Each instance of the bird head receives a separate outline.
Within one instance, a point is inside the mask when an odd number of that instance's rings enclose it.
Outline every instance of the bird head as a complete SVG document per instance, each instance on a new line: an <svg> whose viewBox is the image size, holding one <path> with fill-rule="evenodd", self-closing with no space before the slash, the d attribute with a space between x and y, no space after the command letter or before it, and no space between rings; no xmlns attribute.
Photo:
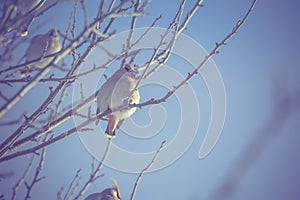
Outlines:
<svg viewBox="0 0 300 200"><path fill-rule="evenodd" d="M119 188L117 183L116 180L113 180L113 185L111 189L112 195L118 199L119 200L121 200L121 196Z"/></svg>
<svg viewBox="0 0 300 200"><path fill-rule="evenodd" d="M59 37L59 33L58 29L51 29L49 32L49 36L53 37L54 38L58 38Z"/></svg>

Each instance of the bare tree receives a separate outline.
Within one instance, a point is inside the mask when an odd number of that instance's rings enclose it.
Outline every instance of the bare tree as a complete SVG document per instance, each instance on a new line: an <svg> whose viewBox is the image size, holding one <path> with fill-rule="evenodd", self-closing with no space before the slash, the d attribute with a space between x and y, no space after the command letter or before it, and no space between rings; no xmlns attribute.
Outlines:
<svg viewBox="0 0 300 200"><path fill-rule="evenodd" d="M163 16L159 14L139 38L133 37L138 19L147 14L146 10L151 1L132 0L112 1L98 1L98 11L91 22L89 16L90 12L86 5L90 2L82 0L74 1L74 6L69 18L68 28L59 31L62 43L62 49L58 52L41 56L34 60L17 63L15 54L19 45L29 40L28 37L22 37L33 22L37 23L40 16L51 9L55 9L58 2L54 1L46 2L42 0L28 11L22 12L22 5L15 1L6 0L4 4L6 10L2 14L0 36L1 55L0 60L1 67L0 72L0 84L4 87L9 87L11 92L7 95L4 91L0 91L1 101L0 107L1 127L8 126L14 127L15 131L2 133L5 137L0 144L0 162L8 161L26 155L31 155L32 159L26 167L23 175L14 186L12 199L14 199L20 185L24 183L27 189L26 199L31 198L32 188L48 175L41 176L43 165L46 160L46 151L48 146L63 140L68 140L69 136L79 131L88 131L91 124L113 112L131 107L137 107L142 108L146 106L165 102L198 73L201 68L215 55L219 53L221 47L225 45L237 32L246 21L255 5L256 0L254 0L245 15L236 23L231 32L220 41L216 43L214 48L210 51L196 69L188 74L185 79L177 84L162 97L157 99L153 98L139 104L126 104L114 110L109 110L97 115L91 111L91 104L95 101L96 91L88 96L82 95L80 100L69 105L63 101L69 93L70 86L76 84L78 79L94 72L105 69L112 63L119 60L121 66L127 63L133 65L142 50L133 50ZM157 72L168 60L172 55L172 51L178 37L186 29L189 22L202 5L202 0L195 1L192 7L187 8L186 0L182 0L172 20L158 43L154 45L150 55L142 64L138 66L139 76L135 89L139 87L142 81ZM70 184L64 195L63 187L57 194L58 199L81 198L91 183L95 181L109 151L111 140L108 140L107 148L102 160L95 169L93 168L89 178L79 191L80 170L79 169ZM47 90L48 94L33 111L29 112L25 109L11 120L4 117L13 112L13 108L27 95L32 94L31 92L37 85L41 85ZM100 44L111 39L118 33L116 24L125 19L128 21L130 32L121 52L111 52ZM91 69L78 73L79 69L95 48L100 48L106 53L108 58L106 62L96 65ZM135 184L131 199L133 199L140 179L145 172L152 166L164 143L162 143L151 163L142 171ZM27 67L38 63L47 59L49 62L41 68L33 68L23 77L19 76L21 70ZM65 128L64 124L71 120L75 115L84 118L83 122L74 127ZM79 10L83 13L84 27L78 27L78 14ZM31 183L24 181L36 164ZM78 111L87 108L88 112L83 115ZM33 158L39 156L39 162L34 163ZM25 24L21 28L11 24Z"/></svg>

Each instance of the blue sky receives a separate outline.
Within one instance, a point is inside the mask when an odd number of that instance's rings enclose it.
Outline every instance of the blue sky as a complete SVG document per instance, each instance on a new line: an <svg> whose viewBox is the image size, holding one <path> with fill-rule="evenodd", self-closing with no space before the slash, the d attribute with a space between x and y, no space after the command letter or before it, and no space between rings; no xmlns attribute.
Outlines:
<svg viewBox="0 0 300 200"><path fill-rule="evenodd" d="M203 159L198 158L199 149L207 129L210 117L210 97L206 86L201 76L196 76L190 83L194 89L198 100L201 115L197 135L188 149L181 157L172 164L160 170L145 174L141 181L135 199L149 200L154 199L194 200L211 199L211 195L221 186L233 167L235 162L244 152L252 138L262 133L261 128L271 118L274 99L274 76L278 76L288 80L289 84L285 90L292 94L299 88L300 61L299 57L300 33L298 9L300 5L300 1L290 0L279 3L270 0L258 1L256 7L245 25L213 59L220 72L225 86L227 101L227 109L225 123L220 139L211 153ZM230 199L236 200L265 199L285 199L294 200L299 199L300 193L297 187L300 183L300 162L298 157L300 136L299 131L299 108L288 117L278 135L270 138L264 150L256 159L252 166L238 185L234 194ZM54 199L61 186L67 187L78 169L81 169L82 183L88 178L91 168L91 156L76 133L64 140L48 147L45 163L42 174L47 177L34 188L32 199L40 199L46 196L49 199ZM227 34L231 31L237 20L241 18L252 2L233 0L223 1L211 0L204 2L204 7L199 9L188 25L188 29L182 33L190 37L209 51L214 47L216 41L220 41ZM160 132L154 137L146 139L138 139L124 135L120 131L114 143L129 151L142 152L155 151L159 146L161 141L165 139L170 143L175 135L174 131L179 127L178 100L171 98L168 102L158 107L159 112L166 112L166 118L160 120L167 120ZM124 199L129 199L131 193L138 174L122 172L105 166L101 172L106 176L99 179L88 189L87 194L99 191L111 185L113 178L117 179ZM157 27L165 27L169 25L170 21L180 2L168 0L162 2L153 0L147 10L147 16L137 20L137 27L144 27L150 24L154 18L163 13L163 18L158 22ZM64 32L73 3L64 2L53 8L40 19L47 21L39 32L45 32L55 26ZM16 173L13 177L0 182L0 194L11 195L11 187L21 174L29 157L25 156L12 161L0 163L0 171L5 172L11 169ZM46 95L42 89L46 86L42 84L37 86L0 121L6 121L24 110L25 105L29 109L35 107L34 102L39 102L38 98L31 99L30 95L38 94L41 99ZM148 114L149 107L137 111L132 118L137 124L143 127L151 122L151 118ZM141 88L142 99L147 99L154 95L164 94L165 88L157 86L146 86ZM185 75L186 69L191 70L192 66L183 60L175 57L167 64ZM116 26L121 31L128 30L128 24L121 23ZM86 4L92 15L96 8L90 2ZM16 127L1 127L1 132L13 131ZM74 120L63 125L68 128L74 127ZM18 200L22 198L23 192L26 188L22 186ZM193 5L193 1L187 1L186 9ZM2 91L11 92L6 87ZM127 162L123 158L119 162ZM100 87L103 80L98 83ZM33 26L39 24L35 22Z"/></svg>

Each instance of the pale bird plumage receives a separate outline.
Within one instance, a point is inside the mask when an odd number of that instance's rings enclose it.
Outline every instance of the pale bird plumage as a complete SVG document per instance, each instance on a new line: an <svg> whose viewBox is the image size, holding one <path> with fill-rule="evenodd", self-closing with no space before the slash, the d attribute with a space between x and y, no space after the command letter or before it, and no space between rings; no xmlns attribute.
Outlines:
<svg viewBox="0 0 300 200"><path fill-rule="evenodd" d="M121 200L120 190L119 189L118 185L116 181L114 181L113 184L114 185L110 188L108 188L99 193L95 193L91 194L84 199L87 200Z"/></svg>
<svg viewBox="0 0 300 200"><path fill-rule="evenodd" d="M26 67L26 68L22 70L21 74L26 74L26 72L31 71L34 69L38 68L42 68L46 66L50 63L53 58L54 57L45 58L43 57L59 52L61 49L61 43L60 45L58 30L56 29L52 29L46 34L37 35L31 39L30 44L26 51L25 58L26 56L26 62L30 62L38 59L42 59L38 61L30 64Z"/></svg>
<svg viewBox="0 0 300 200"><path fill-rule="evenodd" d="M131 104L135 104L139 103L140 97L138 89L134 91L136 84L135 74L129 65L125 65L125 66L115 72L101 87L97 95L97 99L98 109L97 113L101 113L109 110L113 110L121 107L129 103ZM108 122L107 128L105 134L109 138L115 138L115 130L120 127L122 123L125 119L129 117L136 111L136 107L131 108L118 111L114 111L107 116Z"/></svg>

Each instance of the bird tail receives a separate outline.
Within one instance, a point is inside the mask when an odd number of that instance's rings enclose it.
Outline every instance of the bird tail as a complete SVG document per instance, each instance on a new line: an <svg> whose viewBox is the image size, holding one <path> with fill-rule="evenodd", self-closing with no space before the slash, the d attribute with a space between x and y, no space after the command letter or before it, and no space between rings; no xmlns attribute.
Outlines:
<svg viewBox="0 0 300 200"><path fill-rule="evenodd" d="M117 192L117 196L120 200L121 198L121 196L119 187L116 180L114 178L113 183L113 189Z"/></svg>
<svg viewBox="0 0 300 200"><path fill-rule="evenodd" d="M117 121L113 115L108 115L108 123L107 128L105 132L105 136L110 139L111 139L115 138L116 134L115 136L115 130L117 127L118 119Z"/></svg>
<svg viewBox="0 0 300 200"><path fill-rule="evenodd" d="M107 126L107 128L105 132L105 136L110 139L112 139L116 137L115 132L115 131L114 129L111 133L109 130L109 126Z"/></svg>

